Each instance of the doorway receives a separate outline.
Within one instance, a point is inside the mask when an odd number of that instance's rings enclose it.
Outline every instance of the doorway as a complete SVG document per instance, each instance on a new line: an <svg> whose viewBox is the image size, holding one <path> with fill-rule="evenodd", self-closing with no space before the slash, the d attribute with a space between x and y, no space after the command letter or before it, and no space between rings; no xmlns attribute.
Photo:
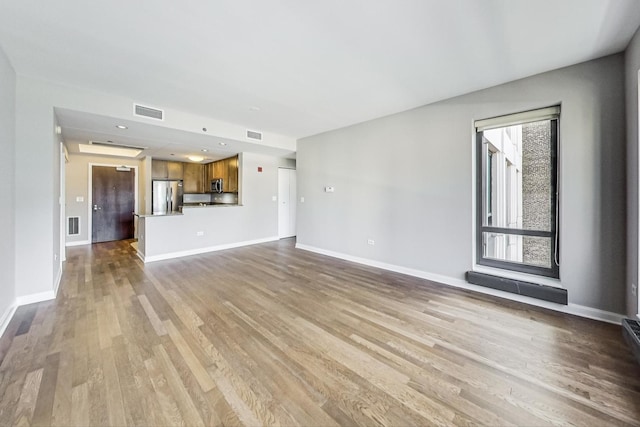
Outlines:
<svg viewBox="0 0 640 427"><path fill-rule="evenodd" d="M90 206L92 226L92 243L129 239L134 237L134 215L136 198L135 177L135 169L127 167L99 166L91 165L91 202Z"/></svg>
<svg viewBox="0 0 640 427"><path fill-rule="evenodd" d="M296 236L296 169L279 168L278 171L278 234L280 239Z"/></svg>

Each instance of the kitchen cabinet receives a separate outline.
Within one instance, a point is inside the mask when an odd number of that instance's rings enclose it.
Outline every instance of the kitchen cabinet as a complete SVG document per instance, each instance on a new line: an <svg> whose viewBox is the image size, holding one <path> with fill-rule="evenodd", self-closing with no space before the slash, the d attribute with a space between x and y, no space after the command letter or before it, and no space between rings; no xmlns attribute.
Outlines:
<svg viewBox="0 0 640 427"><path fill-rule="evenodd" d="M213 162L208 181L209 182L214 179L221 178L223 179L223 192L238 192L238 156L233 157Z"/></svg>
<svg viewBox="0 0 640 427"><path fill-rule="evenodd" d="M181 162L158 160L152 160L152 179L164 179L179 180L183 179L183 165Z"/></svg>
<svg viewBox="0 0 640 427"><path fill-rule="evenodd" d="M168 179L172 180L176 180L183 179L184 174L183 171L183 167L184 163L180 162L168 161L167 164L168 175Z"/></svg>
<svg viewBox="0 0 640 427"><path fill-rule="evenodd" d="M213 163L213 175L212 179L216 179L221 178L225 180L226 182L226 169L225 165L224 160L220 160Z"/></svg>
<svg viewBox="0 0 640 427"><path fill-rule="evenodd" d="M227 174L228 178L224 185L226 186L228 181L228 186L225 192L238 192L238 157L236 156L225 160L227 164Z"/></svg>
<svg viewBox="0 0 640 427"><path fill-rule="evenodd" d="M159 160L152 160L152 179L167 179L168 175L167 165L167 161Z"/></svg>
<svg viewBox="0 0 640 427"><path fill-rule="evenodd" d="M183 189L184 193L202 193L206 191L204 175L204 170L206 165L195 163L184 163L183 170Z"/></svg>

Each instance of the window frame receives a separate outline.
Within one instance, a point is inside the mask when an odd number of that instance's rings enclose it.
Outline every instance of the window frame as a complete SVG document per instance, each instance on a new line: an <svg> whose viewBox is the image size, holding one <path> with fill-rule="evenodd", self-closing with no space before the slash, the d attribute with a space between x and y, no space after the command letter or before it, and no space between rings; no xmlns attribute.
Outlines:
<svg viewBox="0 0 640 427"><path fill-rule="evenodd" d="M547 277L559 279L559 231L558 227L559 213L558 172L559 124L559 114L555 117L541 117L537 119L530 119L515 123L505 120L506 124L492 126L496 128L545 120L550 120L551 145L550 149L551 167L551 226L549 231L485 226L483 222L483 213L486 194L484 190L487 184L486 179L487 167L483 153L483 136L485 129L480 130L476 127L476 137L475 141L476 153L476 229L475 237L476 241L476 263L479 265ZM551 267L536 266L484 257L483 239L484 233L496 233L521 236L546 237L551 240Z"/></svg>

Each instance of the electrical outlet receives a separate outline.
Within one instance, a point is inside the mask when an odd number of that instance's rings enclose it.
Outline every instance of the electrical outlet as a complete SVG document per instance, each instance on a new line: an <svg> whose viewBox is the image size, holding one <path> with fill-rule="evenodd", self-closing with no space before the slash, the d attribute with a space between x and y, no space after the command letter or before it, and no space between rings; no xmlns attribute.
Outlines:
<svg viewBox="0 0 640 427"><path fill-rule="evenodd" d="M636 296L637 294L637 285L634 283L632 283L631 290L633 296Z"/></svg>
<svg viewBox="0 0 640 427"><path fill-rule="evenodd" d="M195 234L198 236L204 236L204 231L199 231Z"/></svg>
<svg viewBox="0 0 640 427"><path fill-rule="evenodd" d="M375 245L375 241L372 239L368 239L367 242L368 245L373 245L371 246Z"/></svg>

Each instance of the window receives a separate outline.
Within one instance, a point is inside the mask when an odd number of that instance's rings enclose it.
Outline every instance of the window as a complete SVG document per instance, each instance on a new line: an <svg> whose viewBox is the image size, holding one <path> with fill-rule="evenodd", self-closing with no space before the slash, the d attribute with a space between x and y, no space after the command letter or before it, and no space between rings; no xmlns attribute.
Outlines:
<svg viewBox="0 0 640 427"><path fill-rule="evenodd" d="M551 277L559 278L557 162L559 106L483 120L476 122L477 201L476 252L477 264Z"/></svg>

